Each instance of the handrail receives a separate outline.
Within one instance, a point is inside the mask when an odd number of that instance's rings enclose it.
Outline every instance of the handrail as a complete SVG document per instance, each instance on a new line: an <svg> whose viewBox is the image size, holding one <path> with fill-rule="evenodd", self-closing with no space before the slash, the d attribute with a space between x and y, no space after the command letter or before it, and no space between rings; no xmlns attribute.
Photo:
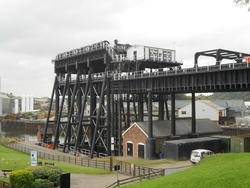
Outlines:
<svg viewBox="0 0 250 188"><path fill-rule="evenodd" d="M92 80L96 81L101 80L106 76L111 79L114 80L126 80L131 79L146 78L163 76L172 75L188 74L195 73L200 73L216 71L231 70L243 68L250 68L250 67L249 63L228 63L230 64L225 64L215 65L196 67L180 69L181 68L174 68L171 70L163 71L160 69L156 69L155 71L151 72L145 71L125 72L109 72L111 71L101 73L97 73L90 75L92 76ZM84 75L80 77L80 81L85 81L88 79L87 75ZM61 83L65 83L65 78L60 78L59 81ZM75 80L71 80L72 83Z"/></svg>

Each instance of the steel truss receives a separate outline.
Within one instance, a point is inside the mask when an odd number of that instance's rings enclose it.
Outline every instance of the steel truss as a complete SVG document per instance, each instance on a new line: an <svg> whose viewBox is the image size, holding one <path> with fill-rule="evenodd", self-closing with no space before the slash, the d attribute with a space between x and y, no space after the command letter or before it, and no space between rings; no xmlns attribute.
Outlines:
<svg viewBox="0 0 250 188"><path fill-rule="evenodd" d="M101 50L90 54L83 55L80 57L75 56L68 60L64 59L55 63L55 70L56 74L54 82L44 135L44 142L47 143L47 132L49 124L55 127L54 143L54 148L62 147L64 152L83 153L92 157L116 155L122 155L122 132L128 128L132 122L143 121L147 118L149 125L149 139L153 139L153 120L156 119L160 120L171 119L171 133L174 138L176 136L175 113L175 97L176 93L192 93L192 135L196 135L195 112L195 92L232 91L236 88L242 90L249 90L250 82L249 76L250 67L244 67L232 65L220 65L218 62L224 58L230 58L237 57L236 61L239 62L239 57L249 55L236 52L221 50L200 52L195 55L195 68L185 70L179 69L171 70L168 72L160 71L156 74L152 73L135 72L142 71L146 68L163 68L163 65L158 65L147 62L144 65L143 62L113 62L111 56L108 51ZM203 55L217 58L217 66L204 68L198 66L198 57ZM153 113L153 103L158 103L158 113ZM122 72L133 71L124 78ZM168 108L168 100L171 99L171 112ZM54 111L55 117L51 118ZM176 66L180 64L176 63L172 64Z"/></svg>

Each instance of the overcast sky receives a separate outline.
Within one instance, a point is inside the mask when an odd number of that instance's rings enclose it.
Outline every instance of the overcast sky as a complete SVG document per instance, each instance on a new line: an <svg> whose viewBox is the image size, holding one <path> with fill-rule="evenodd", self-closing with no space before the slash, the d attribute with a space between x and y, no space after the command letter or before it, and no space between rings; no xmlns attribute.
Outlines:
<svg viewBox="0 0 250 188"><path fill-rule="evenodd" d="M51 61L58 53L103 40L107 40L113 43L113 39L118 39L122 43L139 44L167 48L174 48L177 52L177 59L182 61L186 67L193 65L193 54L197 51L220 48L225 48L227 49L250 53L250 12L247 11L247 7L239 7L234 5L233 0L189 0L187 1L167 0L76 0L72 1L66 0L0 0L0 76L2 79L2 91L19 95L29 94L35 96L50 96L54 74Z"/></svg>

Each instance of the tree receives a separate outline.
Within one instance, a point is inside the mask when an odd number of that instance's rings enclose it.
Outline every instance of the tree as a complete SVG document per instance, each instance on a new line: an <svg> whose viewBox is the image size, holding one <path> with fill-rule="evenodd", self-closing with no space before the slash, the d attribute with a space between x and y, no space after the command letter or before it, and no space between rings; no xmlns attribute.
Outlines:
<svg viewBox="0 0 250 188"><path fill-rule="evenodd" d="M241 4L246 5L250 3L250 0L234 0L236 4Z"/></svg>
<svg viewBox="0 0 250 188"><path fill-rule="evenodd" d="M246 6L244 5L249 5L248 7L248 11L250 11L250 4L250 0L234 0L234 1L236 4Z"/></svg>

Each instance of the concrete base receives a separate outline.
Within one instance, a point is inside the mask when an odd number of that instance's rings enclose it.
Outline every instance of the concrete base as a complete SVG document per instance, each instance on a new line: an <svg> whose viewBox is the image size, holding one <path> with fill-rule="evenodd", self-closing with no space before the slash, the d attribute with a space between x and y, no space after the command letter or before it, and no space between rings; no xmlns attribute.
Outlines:
<svg viewBox="0 0 250 188"><path fill-rule="evenodd" d="M155 158L155 138L148 138L146 142L146 150L145 157L147 160L151 160L151 159Z"/></svg>

